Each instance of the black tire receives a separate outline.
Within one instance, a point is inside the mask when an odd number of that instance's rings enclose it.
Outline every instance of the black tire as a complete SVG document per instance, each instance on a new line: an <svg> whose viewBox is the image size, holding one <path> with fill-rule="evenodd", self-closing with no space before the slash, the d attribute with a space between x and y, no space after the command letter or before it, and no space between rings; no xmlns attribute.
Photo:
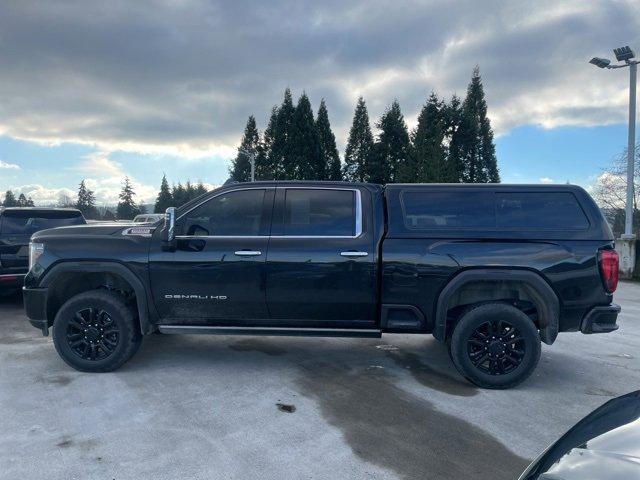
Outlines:
<svg viewBox="0 0 640 480"><path fill-rule="evenodd" d="M115 370L121 366L133 356L140 346L142 337L138 325L136 312L121 295L107 290L93 290L76 295L64 303L56 315L53 325L53 341L57 352L66 363L79 371L88 372L107 372Z"/></svg>
<svg viewBox="0 0 640 480"><path fill-rule="evenodd" d="M538 363L541 351L541 342L536 326L528 316L516 308L505 304L483 304L468 311L460 318L453 331L451 339L450 355L457 370L466 378L479 387L493 389L506 389L519 384L531 375Z"/></svg>

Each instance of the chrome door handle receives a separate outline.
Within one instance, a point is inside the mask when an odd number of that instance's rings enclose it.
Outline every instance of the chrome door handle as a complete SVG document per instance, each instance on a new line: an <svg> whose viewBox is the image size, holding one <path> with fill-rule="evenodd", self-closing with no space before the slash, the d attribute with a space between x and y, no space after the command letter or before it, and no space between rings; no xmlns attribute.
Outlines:
<svg viewBox="0 0 640 480"><path fill-rule="evenodd" d="M360 251L344 251L340 253L341 256L348 257L363 257L368 256L368 252Z"/></svg>
<svg viewBox="0 0 640 480"><path fill-rule="evenodd" d="M233 252L238 256L258 256L262 254L262 252L261 251L243 250Z"/></svg>

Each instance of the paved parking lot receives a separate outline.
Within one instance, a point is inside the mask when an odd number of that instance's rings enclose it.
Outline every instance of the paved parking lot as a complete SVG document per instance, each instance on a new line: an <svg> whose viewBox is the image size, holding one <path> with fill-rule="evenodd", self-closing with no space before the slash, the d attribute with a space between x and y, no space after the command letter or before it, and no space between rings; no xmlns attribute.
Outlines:
<svg viewBox="0 0 640 480"><path fill-rule="evenodd" d="M615 298L623 307L620 331L607 335L562 334L553 347L543 347L543 358L533 377L523 385L510 391L487 391L474 388L458 377L443 347L427 336L388 335L380 339L319 339L153 335L145 340L139 354L119 371L107 374L83 374L70 369L58 357L49 338L44 338L24 320L19 298L0 300L0 479L328 479L515 479L531 458L588 412L610 398L640 388L640 284L623 283Z"/></svg>

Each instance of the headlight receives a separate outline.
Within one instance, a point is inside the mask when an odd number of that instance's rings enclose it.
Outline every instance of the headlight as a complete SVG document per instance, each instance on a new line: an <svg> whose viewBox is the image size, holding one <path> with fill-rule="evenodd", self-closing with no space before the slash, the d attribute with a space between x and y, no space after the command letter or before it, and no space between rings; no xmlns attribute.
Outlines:
<svg viewBox="0 0 640 480"><path fill-rule="evenodd" d="M37 243L31 242L29 245L29 267L30 271L44 251L44 245L41 243Z"/></svg>

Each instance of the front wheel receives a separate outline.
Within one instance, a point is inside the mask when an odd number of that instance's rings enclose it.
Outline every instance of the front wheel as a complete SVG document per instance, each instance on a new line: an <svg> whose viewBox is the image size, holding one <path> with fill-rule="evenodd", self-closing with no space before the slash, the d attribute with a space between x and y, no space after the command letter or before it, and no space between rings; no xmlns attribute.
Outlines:
<svg viewBox="0 0 640 480"><path fill-rule="evenodd" d="M135 312L119 294L105 290L93 290L76 295L63 304L55 318L53 326L53 342L58 353L64 361L75 369L86 372L106 372L116 370L134 355L141 343L141 335L136 320Z"/></svg>
<svg viewBox="0 0 640 480"><path fill-rule="evenodd" d="M461 317L454 329L450 344L450 355L458 371L471 382L483 388L504 389L512 387L520 383L530 376L539 361L541 350L541 343L536 326L528 316L513 306L502 304L484 304L470 310Z"/></svg>

